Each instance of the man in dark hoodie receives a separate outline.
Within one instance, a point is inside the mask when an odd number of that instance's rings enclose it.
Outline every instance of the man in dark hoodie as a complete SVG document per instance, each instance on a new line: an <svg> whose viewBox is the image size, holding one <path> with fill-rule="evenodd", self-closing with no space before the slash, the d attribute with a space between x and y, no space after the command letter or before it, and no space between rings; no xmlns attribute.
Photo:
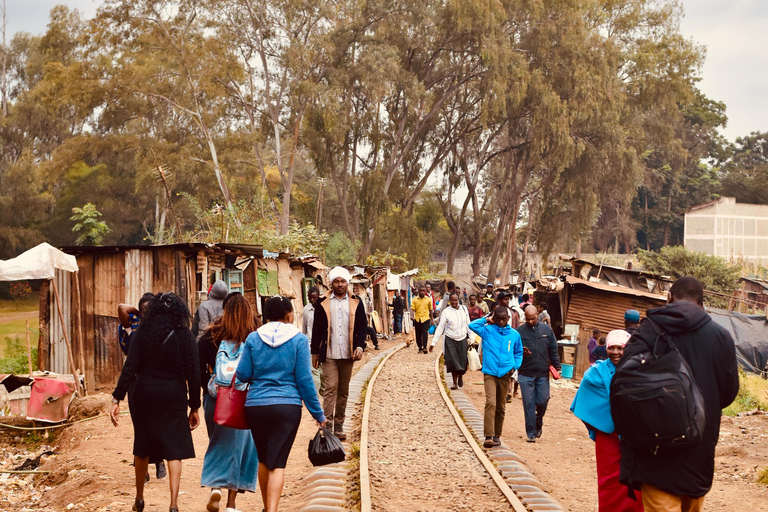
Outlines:
<svg viewBox="0 0 768 512"><path fill-rule="evenodd" d="M222 315L223 311L223 300L228 292L227 284L222 280L217 280L210 289L207 300L202 302L195 314L195 318L198 329L196 335L197 341L201 338L205 331L212 322Z"/></svg>
<svg viewBox="0 0 768 512"><path fill-rule="evenodd" d="M729 405L737 395L739 384L734 342L728 332L711 320L704 308L702 285L693 277L682 277L675 282L669 292L669 303L665 306L647 311L647 316L666 332L690 367L705 402L706 423L699 446L679 451L654 453L648 449L633 449L622 442L621 483L641 490L645 512L662 511L702 511L704 497L710 489L713 482L715 449L719 435L721 410ZM652 324L646 320L641 323L626 346L623 356L618 365L619 370L630 357L648 350L655 342L657 335Z"/></svg>

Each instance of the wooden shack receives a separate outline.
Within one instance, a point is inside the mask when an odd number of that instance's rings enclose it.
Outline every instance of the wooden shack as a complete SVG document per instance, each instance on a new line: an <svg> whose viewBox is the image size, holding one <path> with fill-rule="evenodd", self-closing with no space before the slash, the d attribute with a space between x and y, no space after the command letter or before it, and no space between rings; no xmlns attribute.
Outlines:
<svg viewBox="0 0 768 512"><path fill-rule="evenodd" d="M75 364L85 376L88 390L113 386L119 377L124 357L117 343L118 330L117 305L121 303L137 304L143 293L174 292L186 302L192 313L205 298L210 285L218 279L226 281L230 290L244 293L260 316L265 298L280 294L292 299L295 312L302 309L306 299L306 290L317 281L325 281L324 266L314 258L293 258L288 254L267 253L258 245L184 243L180 244L149 246L125 246L67 247L62 250L76 257L79 270L79 288L75 284L74 273L57 272L55 280L61 296L61 309L66 331L72 341ZM39 369L62 373L69 371L67 350L55 300L45 282L40 293L40 331L38 361ZM302 314L294 315L297 327L301 328Z"/></svg>

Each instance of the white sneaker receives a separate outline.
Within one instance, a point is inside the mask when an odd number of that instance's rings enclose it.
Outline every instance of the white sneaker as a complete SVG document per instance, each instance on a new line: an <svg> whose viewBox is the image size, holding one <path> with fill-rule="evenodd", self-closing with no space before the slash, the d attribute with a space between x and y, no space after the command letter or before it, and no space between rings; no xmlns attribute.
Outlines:
<svg viewBox="0 0 768 512"><path fill-rule="evenodd" d="M239 510L235 508L227 507L224 512L240 512Z"/></svg>
<svg viewBox="0 0 768 512"><path fill-rule="evenodd" d="M212 489L209 498L208 502L206 506L208 512L219 512L220 508L220 502L222 495L221 491L218 489Z"/></svg>

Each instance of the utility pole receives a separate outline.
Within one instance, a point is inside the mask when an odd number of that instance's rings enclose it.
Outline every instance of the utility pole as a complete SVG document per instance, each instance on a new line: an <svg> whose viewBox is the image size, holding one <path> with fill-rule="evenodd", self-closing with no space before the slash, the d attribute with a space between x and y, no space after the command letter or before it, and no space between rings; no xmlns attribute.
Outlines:
<svg viewBox="0 0 768 512"><path fill-rule="evenodd" d="M2 59L2 74L0 86L2 90L2 109L3 117L7 117L7 57L6 34L6 0L3 0L2 9L2 50L3 54Z"/></svg>
<svg viewBox="0 0 768 512"><path fill-rule="evenodd" d="M324 188L325 178L318 178L319 188L318 202L317 209L315 226L318 231L320 231L320 225L322 218L323 189Z"/></svg>

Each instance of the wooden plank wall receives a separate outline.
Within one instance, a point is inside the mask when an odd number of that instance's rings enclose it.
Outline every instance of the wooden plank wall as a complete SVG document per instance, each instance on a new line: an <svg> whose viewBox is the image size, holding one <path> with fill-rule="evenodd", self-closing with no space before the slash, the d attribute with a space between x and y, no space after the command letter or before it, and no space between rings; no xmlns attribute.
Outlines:
<svg viewBox="0 0 768 512"><path fill-rule="evenodd" d="M162 293L171 291L175 291L175 282L176 276L174 252L169 248L153 248L153 276L152 291L155 293Z"/></svg>
<svg viewBox="0 0 768 512"><path fill-rule="evenodd" d="M48 370L49 344L50 338L49 333L50 311L51 302L49 296L50 285L48 280L44 280L41 285L39 296L39 325L38 358L37 365L39 370L44 371Z"/></svg>
<svg viewBox="0 0 768 512"><path fill-rule="evenodd" d="M119 323L117 317L107 316L95 315L94 321L95 327L95 337L96 341L95 350L95 386L100 387L112 387L116 384L122 369L124 357L118 345L118 327Z"/></svg>
<svg viewBox="0 0 768 512"><path fill-rule="evenodd" d="M77 257L80 277L81 307L83 323L83 341L84 349L86 386L89 393L95 390L95 336L94 313L95 298L94 287L94 258L92 254L85 254Z"/></svg>

